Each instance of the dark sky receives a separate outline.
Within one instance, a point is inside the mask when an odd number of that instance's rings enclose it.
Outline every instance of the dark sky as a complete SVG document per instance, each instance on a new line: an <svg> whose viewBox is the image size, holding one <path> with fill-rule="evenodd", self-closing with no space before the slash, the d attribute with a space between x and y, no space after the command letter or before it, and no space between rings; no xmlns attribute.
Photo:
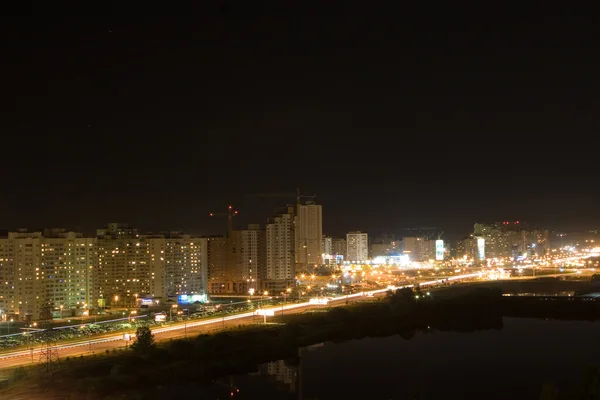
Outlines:
<svg viewBox="0 0 600 400"><path fill-rule="evenodd" d="M17 17L3 17L2 92L3 170L0 197L0 228L59 226L90 231L111 221L126 221L147 230L182 229L200 233L219 233L225 222L207 217L231 203L241 210L238 223L263 222L280 199L258 199L245 196L256 192L292 193L297 186L324 205L324 232L334 235L357 229L373 233L400 232L406 227L435 226L448 232L468 233L475 221L520 220L555 229L588 229L600 223L597 157L599 62L591 12L584 10L473 8L437 8L409 9L392 2L265 2L204 1L193 7L176 9L166 1L160 9L68 10L34 8Z"/></svg>

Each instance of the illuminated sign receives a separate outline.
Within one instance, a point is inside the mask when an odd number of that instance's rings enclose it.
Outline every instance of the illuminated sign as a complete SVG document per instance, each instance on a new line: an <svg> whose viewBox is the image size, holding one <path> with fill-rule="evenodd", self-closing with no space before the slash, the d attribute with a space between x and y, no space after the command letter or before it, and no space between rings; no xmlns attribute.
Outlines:
<svg viewBox="0 0 600 400"><path fill-rule="evenodd" d="M274 310L270 309L259 309L255 311L255 315L261 315L270 316L274 316Z"/></svg>
<svg viewBox="0 0 600 400"><path fill-rule="evenodd" d="M442 240L436 240L435 245L435 259L438 261L443 261L444 257L444 241Z"/></svg>
<svg viewBox="0 0 600 400"><path fill-rule="evenodd" d="M405 266L409 264L409 256L407 254L403 255L379 256L374 258L371 262L371 264L376 265L392 265Z"/></svg>
<svg viewBox="0 0 600 400"><path fill-rule="evenodd" d="M153 299L151 298L143 298L139 300L142 305L152 305L153 301Z"/></svg>
<svg viewBox="0 0 600 400"><path fill-rule="evenodd" d="M483 238L477 238L477 242L478 254L480 260L486 259L485 258L485 239Z"/></svg>
<svg viewBox="0 0 600 400"><path fill-rule="evenodd" d="M183 294L178 296L178 303L181 304L190 304L194 303L198 301L203 303L207 301L207 295L203 294L193 294L191 295Z"/></svg>
<svg viewBox="0 0 600 400"><path fill-rule="evenodd" d="M161 322L166 321L166 315L164 314L156 314L155 317L155 321L157 322Z"/></svg>
<svg viewBox="0 0 600 400"><path fill-rule="evenodd" d="M325 298L312 298L309 300L309 304L322 304L324 305L329 303L329 299Z"/></svg>

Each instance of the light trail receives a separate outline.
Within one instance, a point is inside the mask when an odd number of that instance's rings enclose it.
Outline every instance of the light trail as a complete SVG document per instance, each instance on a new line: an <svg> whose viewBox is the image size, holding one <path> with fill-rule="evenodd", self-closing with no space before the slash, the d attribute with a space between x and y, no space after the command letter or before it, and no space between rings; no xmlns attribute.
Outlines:
<svg viewBox="0 0 600 400"><path fill-rule="evenodd" d="M138 316L133 316L116 319L100 321L98 322L91 322L80 324L68 325L50 328L49 330L73 329L93 325L97 325L116 322L127 320L137 319L142 318L146 318L148 315L142 315ZM0 335L0 339L5 338L19 336L26 334L26 332L19 332L14 334L4 335ZM29 334L33 334L46 331L45 329L41 329L25 328L30 330Z"/></svg>

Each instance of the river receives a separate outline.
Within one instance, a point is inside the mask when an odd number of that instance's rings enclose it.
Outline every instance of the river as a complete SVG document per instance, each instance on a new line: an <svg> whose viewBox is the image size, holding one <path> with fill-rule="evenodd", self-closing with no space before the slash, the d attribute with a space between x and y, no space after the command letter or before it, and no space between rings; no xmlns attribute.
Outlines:
<svg viewBox="0 0 600 400"><path fill-rule="evenodd" d="M536 320L504 318L502 330L479 331L468 333L444 332L418 333L408 341L398 336L382 338L368 338L340 343L327 343L302 350L300 359L287 361L279 360L261 366L259 370L249 374L228 377L201 389L200 398L209 399L367 399L371 400L428 399L538 399L545 382L551 382L559 387L561 394L574 390L581 383L584 367L600 365L599 351L596 346L600 332L600 322Z"/></svg>

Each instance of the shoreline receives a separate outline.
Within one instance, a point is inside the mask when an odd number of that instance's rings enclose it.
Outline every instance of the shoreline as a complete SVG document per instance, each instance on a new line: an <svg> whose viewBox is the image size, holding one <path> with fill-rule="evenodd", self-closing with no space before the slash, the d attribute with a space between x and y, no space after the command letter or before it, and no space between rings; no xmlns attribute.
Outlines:
<svg viewBox="0 0 600 400"><path fill-rule="evenodd" d="M521 297L504 297L498 289L476 288L458 297L430 297L417 300L412 290L398 290L395 295L376 301L331 308L326 312L299 314L284 317L284 324L251 325L211 334L203 334L194 338L178 339L167 342L148 355L139 356L130 351L123 351L115 355L90 357L60 362L62 366L48 374L34 366L20 383L37 381L38 390L53 389L70 392L76 397L98 392L89 399L99 399L117 393L121 394L134 393L149 396L153 387L166 387L192 382L203 383L225 375L252 372L260 364L278 359L294 359L299 348L325 342L340 342L367 337L380 337L398 335L407 340L419 332L451 331L468 332L479 330L502 329L503 317L569 320L600 320L600 301L551 301Z"/></svg>

